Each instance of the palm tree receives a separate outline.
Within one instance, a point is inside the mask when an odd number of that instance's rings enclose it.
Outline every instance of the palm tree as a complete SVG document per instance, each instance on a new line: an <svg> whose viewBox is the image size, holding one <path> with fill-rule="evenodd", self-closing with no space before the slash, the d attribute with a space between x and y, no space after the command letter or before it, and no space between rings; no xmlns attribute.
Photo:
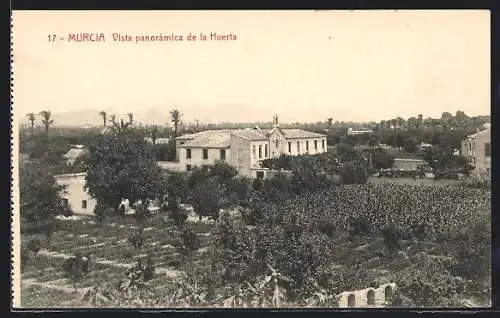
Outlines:
<svg viewBox="0 0 500 318"><path fill-rule="evenodd" d="M331 118L327 118L327 122L329 130L332 126L333 122L333 118L329 117Z"/></svg>
<svg viewBox="0 0 500 318"><path fill-rule="evenodd" d="M104 111L102 111L99 113L103 120L104 127L108 126L107 125L107 113Z"/></svg>
<svg viewBox="0 0 500 318"><path fill-rule="evenodd" d="M418 131L420 132L422 128L423 119L423 115L422 114L418 114Z"/></svg>
<svg viewBox="0 0 500 318"><path fill-rule="evenodd" d="M30 127L32 137L34 134L34 128L36 117L35 113L29 113L25 116L27 116L30 122Z"/></svg>
<svg viewBox="0 0 500 318"><path fill-rule="evenodd" d="M153 125L150 132L151 134L152 144L155 145L157 137L158 128L157 125Z"/></svg>
<svg viewBox="0 0 500 318"><path fill-rule="evenodd" d="M50 125L53 124L53 120L51 118L51 112L49 111L42 111L38 114L42 117L42 124L44 125L45 131L46 136L48 136L48 133Z"/></svg>
<svg viewBox="0 0 500 318"><path fill-rule="evenodd" d="M177 137L178 127L181 120L181 118L183 114L178 111L180 110L174 109L170 111L171 120L174 126L174 138Z"/></svg>
<svg viewBox="0 0 500 318"><path fill-rule="evenodd" d="M133 113L128 113L127 115L129 119L129 124L132 125L133 121Z"/></svg>
<svg viewBox="0 0 500 318"><path fill-rule="evenodd" d="M122 134L127 132L130 124L130 122L124 122L122 118L118 124L114 119L112 122L113 124L111 128L115 134Z"/></svg>
<svg viewBox="0 0 500 318"><path fill-rule="evenodd" d="M116 115L114 114L113 114L109 117L111 117L110 120L112 124L115 124L116 119Z"/></svg>

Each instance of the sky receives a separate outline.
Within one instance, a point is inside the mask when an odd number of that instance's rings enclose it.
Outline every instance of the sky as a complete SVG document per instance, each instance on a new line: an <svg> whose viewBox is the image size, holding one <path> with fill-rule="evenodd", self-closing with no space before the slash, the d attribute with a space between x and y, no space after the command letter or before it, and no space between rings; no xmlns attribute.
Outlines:
<svg viewBox="0 0 500 318"><path fill-rule="evenodd" d="M109 109L122 113L139 113L156 110L168 115L169 109L178 108L187 120L198 120L206 122L232 122L271 121L273 115L278 114L282 122L316 122L331 117L336 121L377 121L398 116L406 118L420 113L427 117L440 117L442 112L464 111L469 115L490 115L490 11L415 11L378 11L82 11L13 11L13 40L14 116L19 118L30 112L45 110L60 113L92 109ZM49 42L49 34L67 38L69 33L104 33L106 42L77 43L60 40ZM236 41L188 41L186 36L191 32L199 37L200 33L236 34ZM183 42L135 42L137 35L183 35ZM133 42L113 42L112 33L130 34Z"/></svg>

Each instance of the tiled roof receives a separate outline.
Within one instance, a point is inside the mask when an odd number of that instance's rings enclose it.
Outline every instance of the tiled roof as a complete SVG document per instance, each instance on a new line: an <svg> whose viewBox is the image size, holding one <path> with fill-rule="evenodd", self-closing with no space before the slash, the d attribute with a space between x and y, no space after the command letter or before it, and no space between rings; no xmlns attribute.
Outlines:
<svg viewBox="0 0 500 318"><path fill-rule="evenodd" d="M491 133L491 129L489 128L486 129L478 132L477 132L468 136L468 138L476 138L480 136L485 135L489 133Z"/></svg>
<svg viewBox="0 0 500 318"><path fill-rule="evenodd" d="M265 131L259 130L252 130L248 129L246 130L239 130L233 131L233 134L242 137L246 139L258 141L256 140L267 140L266 136L265 135Z"/></svg>
<svg viewBox="0 0 500 318"><path fill-rule="evenodd" d="M231 131L223 131L215 130L213 131L207 131L202 134L198 133L199 135L191 139L184 143L181 147L186 148L200 148L204 147L209 148L226 148L230 147L230 137Z"/></svg>
<svg viewBox="0 0 500 318"><path fill-rule="evenodd" d="M294 139L305 138L315 138L326 137L326 135L308 131L300 129L282 129L283 133L284 133L286 138Z"/></svg>
<svg viewBox="0 0 500 318"><path fill-rule="evenodd" d="M187 140L181 147L186 148L199 148L203 147L212 148L226 148L230 147L230 142L231 134L233 134L249 140L256 141L267 140L266 134L270 133L272 131L253 129L237 129L233 130L209 130L181 136L176 138L178 140ZM307 138L318 138L325 137L325 135L299 129L281 129L286 138L294 139Z"/></svg>
<svg viewBox="0 0 500 318"><path fill-rule="evenodd" d="M67 153L63 155L63 158L68 159L75 159L79 157L85 153L85 149L78 149L72 148L74 149L70 149Z"/></svg>

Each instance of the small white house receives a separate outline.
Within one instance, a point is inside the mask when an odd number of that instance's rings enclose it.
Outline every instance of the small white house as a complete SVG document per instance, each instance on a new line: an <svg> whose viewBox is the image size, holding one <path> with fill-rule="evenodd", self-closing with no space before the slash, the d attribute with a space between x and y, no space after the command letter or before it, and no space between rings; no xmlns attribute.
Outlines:
<svg viewBox="0 0 500 318"><path fill-rule="evenodd" d="M68 165L73 165L77 159L85 154L86 152L83 145L72 145L70 150L65 154L64 153L63 157L66 161L67 166Z"/></svg>

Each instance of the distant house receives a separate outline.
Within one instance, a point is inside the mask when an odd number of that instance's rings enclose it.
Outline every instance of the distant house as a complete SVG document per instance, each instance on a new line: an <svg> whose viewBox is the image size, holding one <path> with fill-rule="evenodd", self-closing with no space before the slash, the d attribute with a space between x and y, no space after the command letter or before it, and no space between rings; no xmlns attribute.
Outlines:
<svg viewBox="0 0 500 318"><path fill-rule="evenodd" d="M362 128L358 129L349 128L347 132L348 137L349 136L360 135L366 134L370 134L374 133L374 131L370 129L366 128Z"/></svg>
<svg viewBox="0 0 500 318"><path fill-rule="evenodd" d="M66 164L69 165L73 165L77 159L85 154L86 152L83 145L73 145L71 149L65 154L64 153L63 157L66 161Z"/></svg>
<svg viewBox="0 0 500 318"><path fill-rule="evenodd" d="M489 124L485 124L484 130L476 132L475 134L469 135L466 139L461 142L461 154L467 158L472 166L475 167L475 170L484 170L489 173L491 169L491 129Z"/></svg>
<svg viewBox="0 0 500 318"><path fill-rule="evenodd" d="M424 151L428 149L432 148L432 144L421 142L421 144L417 146L417 150L422 151Z"/></svg>
<svg viewBox="0 0 500 318"><path fill-rule="evenodd" d="M155 140L155 144L167 144L172 140L174 140L171 138L156 138ZM148 137L143 138L149 143L153 144L152 138Z"/></svg>
<svg viewBox="0 0 500 318"><path fill-rule="evenodd" d="M404 159L400 158L398 159L394 159L393 167L394 169L398 169L406 171L417 171L421 166L425 166L428 164L425 160L419 159Z"/></svg>

